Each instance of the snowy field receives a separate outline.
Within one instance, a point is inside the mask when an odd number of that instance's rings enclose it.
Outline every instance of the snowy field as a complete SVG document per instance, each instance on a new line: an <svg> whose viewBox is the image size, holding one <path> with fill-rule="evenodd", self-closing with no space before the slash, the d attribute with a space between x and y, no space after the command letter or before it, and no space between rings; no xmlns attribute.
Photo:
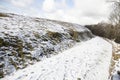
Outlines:
<svg viewBox="0 0 120 80"><path fill-rule="evenodd" d="M78 44L72 48L61 53L55 56L44 60L33 65L31 65L26 68L22 70L19 70L10 75L0 80L108 80L109 72L109 67L112 54L112 47L108 42L101 38L97 37L94 38L88 41L84 42Z"/></svg>

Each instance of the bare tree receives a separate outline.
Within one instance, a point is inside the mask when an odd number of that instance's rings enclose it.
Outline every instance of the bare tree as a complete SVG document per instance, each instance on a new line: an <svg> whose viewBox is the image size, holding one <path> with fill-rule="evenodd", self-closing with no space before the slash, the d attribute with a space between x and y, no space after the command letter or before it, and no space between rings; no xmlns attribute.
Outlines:
<svg viewBox="0 0 120 80"><path fill-rule="evenodd" d="M115 26L111 29L114 31L114 35L112 36L114 36L114 40L120 43L120 0L111 0L113 1L109 0L109 3L110 1L113 5L112 6L112 12L110 14L109 18L110 22Z"/></svg>
<svg viewBox="0 0 120 80"><path fill-rule="evenodd" d="M117 25L119 25L120 23L120 0L112 0L114 1L109 1L113 3L112 9L113 7L113 9L110 15L109 20L110 20L112 24Z"/></svg>

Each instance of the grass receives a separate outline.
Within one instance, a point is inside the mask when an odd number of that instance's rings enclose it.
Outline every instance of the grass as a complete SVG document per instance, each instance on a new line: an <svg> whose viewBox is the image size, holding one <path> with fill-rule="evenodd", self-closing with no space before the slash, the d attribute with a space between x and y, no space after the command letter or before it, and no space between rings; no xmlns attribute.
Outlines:
<svg viewBox="0 0 120 80"><path fill-rule="evenodd" d="M57 43L61 42L62 41L62 37L63 37L61 33L48 31L47 34L48 37L53 41L53 40Z"/></svg>
<svg viewBox="0 0 120 80"><path fill-rule="evenodd" d="M81 78L77 78L77 80L81 80Z"/></svg>
<svg viewBox="0 0 120 80"><path fill-rule="evenodd" d="M18 69L17 65L12 59L11 57L10 62L13 66L14 66L16 70Z"/></svg>
<svg viewBox="0 0 120 80"><path fill-rule="evenodd" d="M113 49L112 54L111 62L109 70L109 79L112 75L112 73L115 67L116 61L118 61L120 58L120 54L116 54L119 52L119 48L120 46L117 46L117 47L113 44L114 43L109 40L107 40L111 45L112 43L112 51Z"/></svg>
<svg viewBox="0 0 120 80"><path fill-rule="evenodd" d="M37 39L41 38L38 32L35 32L33 33L34 35Z"/></svg>
<svg viewBox="0 0 120 80"><path fill-rule="evenodd" d="M9 17L7 14L1 13L0 12L0 17Z"/></svg>
<svg viewBox="0 0 120 80"><path fill-rule="evenodd" d="M69 33L73 40L77 41L78 43L79 41L79 33L78 32L73 30L72 28L71 30L70 28Z"/></svg>

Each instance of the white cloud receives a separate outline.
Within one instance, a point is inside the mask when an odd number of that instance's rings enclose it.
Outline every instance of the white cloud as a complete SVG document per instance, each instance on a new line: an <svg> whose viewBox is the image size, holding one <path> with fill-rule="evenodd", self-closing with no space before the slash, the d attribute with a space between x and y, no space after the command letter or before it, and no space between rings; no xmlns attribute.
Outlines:
<svg viewBox="0 0 120 80"><path fill-rule="evenodd" d="M47 11L52 11L49 13L45 13L45 15L43 15L47 18L59 20L71 22L75 23L84 24L92 24L100 22L104 20L107 20L107 18L109 14L108 5L105 1L106 0L73 0L74 2L74 8L73 6L70 10L69 7L67 10L66 8L67 4L66 4L65 0L61 0L63 1L60 3L58 3L53 0L45 0L47 6L48 2L49 4L49 8L48 6L46 7L44 2L44 4L45 8L43 8ZM54 1L52 2L51 3L55 3L51 5L50 2L48 1ZM60 6L56 6L55 4L60 4L58 5ZM62 5L60 9L57 9L61 6L60 5ZM57 8L53 10L53 7Z"/></svg>
<svg viewBox="0 0 120 80"><path fill-rule="evenodd" d="M43 5L42 7L43 11L50 12L54 10L55 8L55 1L53 0L44 0Z"/></svg>
<svg viewBox="0 0 120 80"><path fill-rule="evenodd" d="M75 2L75 7L73 8L77 8L77 9L82 11L83 15L86 14L90 14L88 13L98 16L96 15L100 16L104 14L106 14L106 12L105 12L107 9L107 5L105 1L106 0L77 0L73 1ZM105 10L105 11L104 12L104 10Z"/></svg>
<svg viewBox="0 0 120 80"><path fill-rule="evenodd" d="M74 0L74 6L71 10L67 10L67 14L74 17L75 19L76 17L76 22L80 24L92 24L100 22L104 20L107 20L107 18L109 14L108 4L104 1L106 0Z"/></svg>
<svg viewBox="0 0 120 80"><path fill-rule="evenodd" d="M32 5L33 0L10 0L10 1L14 6L19 7L26 7L30 5L31 3Z"/></svg>
<svg viewBox="0 0 120 80"><path fill-rule="evenodd" d="M29 5L33 3L34 0L8 0L6 1L11 1L11 2L14 6L21 7L22 7L23 12L21 10L21 13L25 13L28 15L33 16L42 17L50 19L60 20L70 22L81 24L92 24L97 23L104 20L107 20L107 18L109 14L110 11L109 8L108 4L105 1L107 0L73 0L74 4L72 7L68 7L71 5L68 6L68 4L66 0L43 0L42 7L37 7L37 8L30 6L32 7L28 7ZM28 8L25 8L26 7Z"/></svg>

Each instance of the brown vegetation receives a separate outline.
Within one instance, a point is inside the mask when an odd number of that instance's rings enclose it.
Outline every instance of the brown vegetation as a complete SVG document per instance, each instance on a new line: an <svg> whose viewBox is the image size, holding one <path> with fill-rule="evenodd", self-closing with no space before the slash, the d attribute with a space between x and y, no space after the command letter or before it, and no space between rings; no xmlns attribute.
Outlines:
<svg viewBox="0 0 120 80"><path fill-rule="evenodd" d="M1 13L0 12L0 17L9 17L7 14Z"/></svg>
<svg viewBox="0 0 120 80"><path fill-rule="evenodd" d="M98 36L99 36L111 39L111 40L115 40L115 42L120 43L120 26L118 26L106 23L99 23L95 25L86 25L86 27L90 29L92 32L94 34Z"/></svg>
<svg viewBox="0 0 120 80"><path fill-rule="evenodd" d="M111 76L112 78L112 73L114 70L116 64L116 60L117 62L120 58L120 54L118 54L120 51L120 44L114 42L110 40L106 39L112 46L112 55L111 62L109 70L109 76L110 74L109 78L109 80Z"/></svg>

